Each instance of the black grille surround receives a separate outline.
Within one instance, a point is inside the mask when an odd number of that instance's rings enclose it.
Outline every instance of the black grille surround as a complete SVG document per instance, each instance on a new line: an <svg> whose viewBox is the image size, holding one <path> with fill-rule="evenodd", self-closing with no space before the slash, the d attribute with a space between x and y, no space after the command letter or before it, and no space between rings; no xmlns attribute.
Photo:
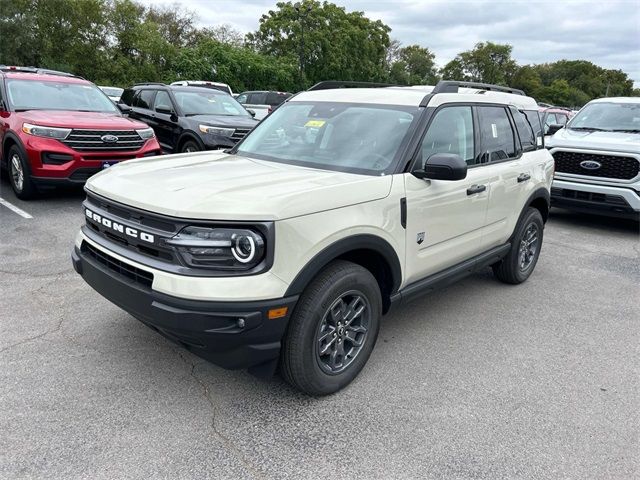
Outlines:
<svg viewBox="0 0 640 480"><path fill-rule="evenodd" d="M86 241L83 241L81 245L81 251L119 276L124 277L147 288L151 288L153 281L153 274L123 262L95 247Z"/></svg>
<svg viewBox="0 0 640 480"><path fill-rule="evenodd" d="M135 130L101 130L73 129L67 138L61 142L77 151L95 152L112 151L135 151L141 149L146 140L142 139ZM117 141L113 142L106 142L101 138L105 136L112 136L117 137Z"/></svg>
<svg viewBox="0 0 640 480"><path fill-rule="evenodd" d="M555 161L555 171L559 173L565 173L569 174L602 178L608 178L626 180L630 180L636 177L640 172L640 163L635 157L609 155L603 154L576 152L560 150L552 154ZM596 169L588 169L581 166L581 162L592 161L600 163L601 167Z"/></svg>
<svg viewBox="0 0 640 480"><path fill-rule="evenodd" d="M156 269L179 275L207 277L246 276L262 273L270 269L273 264L275 253L275 231L273 222L222 221L178 218L147 211L115 202L93 193L87 192L87 198L83 204L86 224L81 230L91 240L111 251L140 264ZM252 269L244 271L230 271L195 268L187 265L175 247L167 244L166 240L175 236L188 225L227 228L253 228L261 233L266 243L266 254L264 260ZM123 226L153 235L153 242L143 241L140 235L136 237L119 232L88 216L87 209L112 222L117 222Z"/></svg>

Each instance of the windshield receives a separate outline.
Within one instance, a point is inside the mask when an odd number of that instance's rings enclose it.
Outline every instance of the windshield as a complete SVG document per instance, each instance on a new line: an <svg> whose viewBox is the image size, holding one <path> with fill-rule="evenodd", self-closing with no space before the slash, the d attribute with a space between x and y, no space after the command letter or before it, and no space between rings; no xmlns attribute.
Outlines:
<svg viewBox="0 0 640 480"><path fill-rule="evenodd" d="M124 90L122 88L114 87L100 87L104 93L110 96L120 97L122 94Z"/></svg>
<svg viewBox="0 0 640 480"><path fill-rule="evenodd" d="M95 85L87 83L74 83L50 81L9 79L7 83L7 96L10 103L15 110L60 110L83 111L115 113L119 112L113 102Z"/></svg>
<svg viewBox="0 0 640 480"><path fill-rule="evenodd" d="M174 95L177 102L185 116L200 115L205 115L250 116L250 114L234 99L229 95L218 93L215 91L174 91Z"/></svg>
<svg viewBox="0 0 640 480"><path fill-rule="evenodd" d="M640 132L640 103L602 103L598 102L585 106L572 120L569 124L569 128L573 129Z"/></svg>
<svg viewBox="0 0 640 480"><path fill-rule="evenodd" d="M384 174L392 165L398 153L401 144L418 115L418 107L320 102L313 103L293 102L283 104L256 127L239 146L238 154L266 160L324 169L377 175Z"/></svg>

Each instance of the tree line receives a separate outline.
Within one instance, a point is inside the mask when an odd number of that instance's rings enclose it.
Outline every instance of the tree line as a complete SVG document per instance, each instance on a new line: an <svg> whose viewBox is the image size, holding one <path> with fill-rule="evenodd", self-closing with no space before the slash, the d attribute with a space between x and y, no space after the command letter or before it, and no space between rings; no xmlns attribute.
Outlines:
<svg viewBox="0 0 640 480"><path fill-rule="evenodd" d="M134 83L158 81L167 82L184 79L213 80L228 83L234 91L261 89L297 91L320 81L328 79L385 82L402 85L433 84L442 78L500 84L522 89L539 101L566 106L580 106L593 98L618 95L640 95L628 75L620 70L605 69L585 60L568 60L536 65L518 65L512 57L512 46L486 42L479 43L470 50L460 53L442 68L436 66L434 53L420 45L404 45L390 36L391 28L379 20L370 20L361 12L351 12L328 1L306 0L298 3L282 2L261 16L257 31L244 35L227 25L212 27L198 27L196 14L176 6L145 6L132 0L0 0L0 64L37 66L73 72L100 84L126 87Z"/></svg>

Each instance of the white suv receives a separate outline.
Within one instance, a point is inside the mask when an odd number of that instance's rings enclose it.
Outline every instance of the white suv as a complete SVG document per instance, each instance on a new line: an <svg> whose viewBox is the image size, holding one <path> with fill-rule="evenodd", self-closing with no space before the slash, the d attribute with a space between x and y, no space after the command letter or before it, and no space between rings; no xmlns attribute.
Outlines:
<svg viewBox="0 0 640 480"><path fill-rule="evenodd" d="M555 160L555 178L551 192L553 206L592 213L640 220L640 98L634 97L599 98L590 102L574 116L563 130L560 126L552 126L557 132L549 140L547 145Z"/></svg>
<svg viewBox="0 0 640 480"><path fill-rule="evenodd" d="M287 100L231 150L126 161L92 177L86 185L85 220L72 253L74 267L95 290L149 326L197 354L227 368L247 368L255 374L273 374L279 365L285 380L313 396L331 393L347 385L363 368L375 344L382 315L396 305L490 265L500 280L517 285L530 276L539 257L549 205L554 160L544 147L536 102L517 91L488 85L441 82L435 87L323 89L322 83Z"/></svg>

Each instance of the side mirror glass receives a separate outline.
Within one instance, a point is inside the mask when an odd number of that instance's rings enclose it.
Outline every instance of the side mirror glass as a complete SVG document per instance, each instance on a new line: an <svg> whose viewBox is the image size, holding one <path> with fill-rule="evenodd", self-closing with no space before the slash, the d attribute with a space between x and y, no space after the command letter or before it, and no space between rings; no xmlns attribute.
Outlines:
<svg viewBox="0 0 640 480"><path fill-rule="evenodd" d="M465 179L467 175L467 164L459 155L446 153L437 153L430 156L425 163L422 170L415 170L412 174L418 178L424 179L443 180L452 181Z"/></svg>
<svg viewBox="0 0 640 480"><path fill-rule="evenodd" d="M546 130L546 135L552 135L563 128L564 128L564 125L556 124L551 124L550 126L549 124L547 131Z"/></svg>

